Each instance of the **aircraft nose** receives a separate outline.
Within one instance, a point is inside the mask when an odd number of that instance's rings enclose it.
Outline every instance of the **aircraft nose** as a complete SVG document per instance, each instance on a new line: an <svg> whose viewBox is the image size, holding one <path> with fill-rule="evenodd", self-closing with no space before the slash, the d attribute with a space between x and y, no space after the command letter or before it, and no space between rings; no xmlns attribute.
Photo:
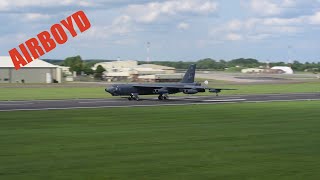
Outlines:
<svg viewBox="0 0 320 180"><path fill-rule="evenodd" d="M109 87L104 90L107 92L113 94L115 92L115 88L113 87Z"/></svg>

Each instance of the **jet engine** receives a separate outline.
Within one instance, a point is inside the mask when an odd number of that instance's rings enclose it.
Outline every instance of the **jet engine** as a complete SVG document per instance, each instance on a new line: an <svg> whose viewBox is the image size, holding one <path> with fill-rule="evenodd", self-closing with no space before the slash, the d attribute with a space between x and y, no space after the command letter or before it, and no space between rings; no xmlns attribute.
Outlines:
<svg viewBox="0 0 320 180"><path fill-rule="evenodd" d="M155 89L154 92L154 94L168 94L168 90L164 89Z"/></svg>
<svg viewBox="0 0 320 180"><path fill-rule="evenodd" d="M184 89L183 92L185 94L197 94L198 92L198 90L194 89Z"/></svg>

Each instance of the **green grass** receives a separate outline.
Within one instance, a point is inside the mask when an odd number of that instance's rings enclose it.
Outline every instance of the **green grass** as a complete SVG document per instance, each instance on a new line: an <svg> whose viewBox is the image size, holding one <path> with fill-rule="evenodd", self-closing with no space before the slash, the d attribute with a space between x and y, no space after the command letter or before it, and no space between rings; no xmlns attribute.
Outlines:
<svg viewBox="0 0 320 180"><path fill-rule="evenodd" d="M73 88L69 87L51 87L49 88L0 88L0 100L28 100L49 99L64 99L95 98L99 98L112 97L103 90L106 88L100 87L90 87L86 88L82 87L77 87Z"/></svg>
<svg viewBox="0 0 320 180"><path fill-rule="evenodd" d="M119 108L80 110L37 111L27 112L0 112L0 179L119 179L267 179L320 179L320 173L320 128L319 113L320 101L312 102L227 104L223 105L200 105L175 107L139 108Z"/></svg>
<svg viewBox="0 0 320 180"><path fill-rule="evenodd" d="M67 99L90 98L110 98L110 95L104 91L104 87L55 87L54 86L47 88L0 88L0 100L25 100L48 99ZM320 82L314 82L310 83L283 84L266 84L244 85L217 85L215 86L213 82L211 87L226 88L235 88L239 90L233 91L223 91L221 95L242 94L253 94L276 93L292 93L315 92L320 92ZM200 93L196 95L209 95L212 93Z"/></svg>

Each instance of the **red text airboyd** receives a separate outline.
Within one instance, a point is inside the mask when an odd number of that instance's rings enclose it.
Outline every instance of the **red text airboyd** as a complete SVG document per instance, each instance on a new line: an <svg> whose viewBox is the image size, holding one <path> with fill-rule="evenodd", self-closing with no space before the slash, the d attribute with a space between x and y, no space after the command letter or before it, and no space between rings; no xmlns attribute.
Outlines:
<svg viewBox="0 0 320 180"><path fill-rule="evenodd" d="M66 30L73 36L71 37L77 37L77 32L75 28L75 24L77 26L81 33L89 29L91 26L89 19L83 11L79 11L59 22L62 24L55 24L51 26L50 31L44 31L38 34L37 37L32 38L23 43L19 45L20 53L17 48L13 48L13 49L9 51L12 60L16 70L17 70L36 59L51 51L56 48L57 45L66 43L68 40L68 36Z"/></svg>

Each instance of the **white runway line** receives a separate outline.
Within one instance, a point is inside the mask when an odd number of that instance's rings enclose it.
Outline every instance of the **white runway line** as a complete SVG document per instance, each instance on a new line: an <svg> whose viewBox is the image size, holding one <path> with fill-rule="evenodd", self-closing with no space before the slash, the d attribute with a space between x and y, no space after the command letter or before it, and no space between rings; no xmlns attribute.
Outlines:
<svg viewBox="0 0 320 180"><path fill-rule="evenodd" d="M0 106L13 106L26 105L30 105L35 103L23 103L21 104L0 104Z"/></svg>
<svg viewBox="0 0 320 180"><path fill-rule="evenodd" d="M202 97L169 97L170 100L196 100L199 99L197 100L206 99L209 97L204 96ZM234 98L232 99L239 98L237 99L242 98L244 97L233 97L231 96L227 97L217 96L219 97L213 96L215 97L211 97L209 98L214 98L214 100L220 100L218 99L225 98L223 99L227 98L230 99ZM156 99L158 98L153 98Z"/></svg>
<svg viewBox="0 0 320 180"><path fill-rule="evenodd" d="M302 101L320 101L320 99L293 99L289 100L271 100L257 101L247 101L245 102L252 103L261 103L276 102L287 102Z"/></svg>
<svg viewBox="0 0 320 180"><path fill-rule="evenodd" d="M281 96L280 95L278 96L268 96L266 97L273 98L291 98L291 96L283 96L285 95Z"/></svg>
<svg viewBox="0 0 320 180"><path fill-rule="evenodd" d="M83 104L87 104L100 103L109 103L107 102L118 103L122 101L88 101L86 102L79 102L77 103Z"/></svg>
<svg viewBox="0 0 320 180"><path fill-rule="evenodd" d="M204 102L225 102L240 101L245 101L248 99L217 99L215 100L201 100Z"/></svg>

